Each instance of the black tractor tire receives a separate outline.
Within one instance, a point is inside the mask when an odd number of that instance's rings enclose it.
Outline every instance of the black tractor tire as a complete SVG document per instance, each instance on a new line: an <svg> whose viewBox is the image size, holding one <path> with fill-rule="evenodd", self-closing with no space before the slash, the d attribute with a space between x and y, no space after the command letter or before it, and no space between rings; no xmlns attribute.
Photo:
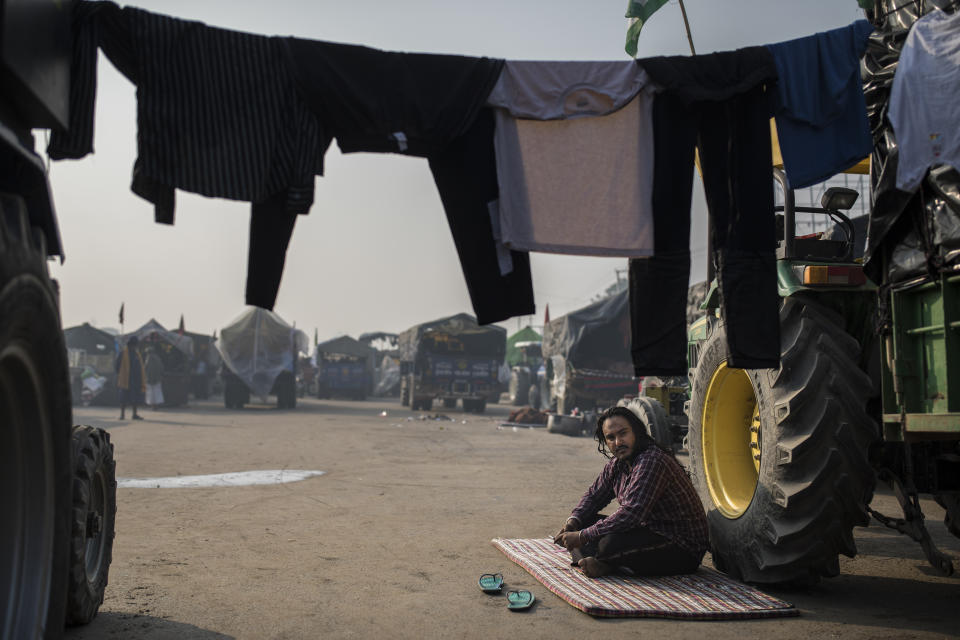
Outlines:
<svg viewBox="0 0 960 640"><path fill-rule="evenodd" d="M960 492L947 492L934 495L937 503L945 509L944 524L949 532L955 536L960 538Z"/></svg>
<svg viewBox="0 0 960 640"><path fill-rule="evenodd" d="M534 409L539 410L540 408L541 395L539 386L535 384L531 384L528 391L528 402L530 406Z"/></svg>
<svg viewBox="0 0 960 640"><path fill-rule="evenodd" d="M510 404L514 406L525 406L528 402L528 396L530 381L530 375L528 370L520 368L514 368L511 373L508 390Z"/></svg>
<svg viewBox="0 0 960 640"><path fill-rule="evenodd" d="M231 374L225 377L224 386L224 403L226 408L231 409L242 409L244 405L249 402L249 390L243 382L237 377Z"/></svg>
<svg viewBox="0 0 960 640"><path fill-rule="evenodd" d="M103 601L106 588L115 532L116 504L116 484L114 455L108 432L101 429L82 425L73 427L74 474L73 483L73 513L69 577L67 596L66 625L86 625L94 619Z"/></svg>
<svg viewBox="0 0 960 640"><path fill-rule="evenodd" d="M295 379L292 373L286 371L279 374L275 383L276 389L277 409L295 409L297 400Z"/></svg>
<svg viewBox="0 0 960 640"><path fill-rule="evenodd" d="M22 198L0 193L0 435L0 561L0 636L14 638L59 637L63 634L70 541L72 456L71 452L71 394L68 367L55 286L47 274L45 252L39 231L31 228Z"/></svg>
<svg viewBox="0 0 960 640"><path fill-rule="evenodd" d="M661 447L665 449L672 449L673 438L668 415L662 404L654 398L643 396L639 396L627 401L621 401L621 406L627 406L643 423L649 436Z"/></svg>
<svg viewBox="0 0 960 640"><path fill-rule="evenodd" d="M758 584L808 585L839 573L838 554L856 555L853 528L869 524L866 508L872 498L876 476L868 461L868 447L880 435L876 424L864 408L873 391L870 378L858 366L860 348L856 340L842 329L841 318L826 308L801 298L786 298L780 311L781 363L779 369L751 370L725 369L728 352L723 324L719 322L702 348L692 383L688 438L691 477L707 512L714 563L719 569L745 581ZM726 473L737 456L716 446L721 404L736 408L736 398L754 408L736 413L743 418L725 421L723 433L746 433L736 448L748 470L757 465L754 488L750 482L726 482L726 478L737 478L736 472L718 478L717 471ZM724 501L742 487L752 490L733 503ZM707 400L708 387L716 380L716 397L722 401ZM711 481L720 486L712 493ZM710 413L703 412L708 401Z"/></svg>

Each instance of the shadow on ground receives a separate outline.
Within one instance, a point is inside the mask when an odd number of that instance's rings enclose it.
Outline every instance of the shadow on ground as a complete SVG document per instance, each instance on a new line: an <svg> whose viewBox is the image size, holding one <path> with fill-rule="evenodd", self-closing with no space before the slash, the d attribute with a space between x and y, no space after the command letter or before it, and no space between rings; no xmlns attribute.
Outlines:
<svg viewBox="0 0 960 640"><path fill-rule="evenodd" d="M932 632L951 637L958 632L956 604L960 595L960 585L955 583L931 582L881 576L859 575L841 575L810 589L793 591L765 588L766 592L793 603L801 610L801 616L807 620L899 630L906 632Z"/></svg>
<svg viewBox="0 0 960 640"><path fill-rule="evenodd" d="M89 625L67 628L64 635L64 640L100 640L105 638L122 640L131 637L153 640L236 640L232 636L201 628L188 624L141 614L108 612L101 612Z"/></svg>

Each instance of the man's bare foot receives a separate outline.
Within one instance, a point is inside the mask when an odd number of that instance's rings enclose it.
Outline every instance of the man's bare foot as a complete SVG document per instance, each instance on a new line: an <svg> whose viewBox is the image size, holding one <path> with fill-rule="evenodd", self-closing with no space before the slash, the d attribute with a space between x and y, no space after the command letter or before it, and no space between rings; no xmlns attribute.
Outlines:
<svg viewBox="0 0 960 640"><path fill-rule="evenodd" d="M597 578L602 576L611 574L613 572L613 568L609 565L600 561L593 557L584 557L579 562L579 566L587 577L593 578Z"/></svg>

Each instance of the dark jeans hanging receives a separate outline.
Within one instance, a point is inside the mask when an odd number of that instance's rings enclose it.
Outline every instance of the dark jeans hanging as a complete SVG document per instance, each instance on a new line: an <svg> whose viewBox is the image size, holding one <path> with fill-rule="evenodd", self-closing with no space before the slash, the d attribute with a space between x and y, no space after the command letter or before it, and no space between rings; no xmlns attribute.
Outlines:
<svg viewBox="0 0 960 640"><path fill-rule="evenodd" d="M631 348L636 375L687 375L686 307L690 273L690 211L695 147L699 148L701 169L711 221L710 232L719 287L729 350L728 366L740 368L769 368L779 366L779 297L777 291L771 142L769 129L770 105L763 78L774 75L769 55L756 49L686 59L710 58L709 63L733 65L734 71L745 76L740 86L728 85L712 96L699 78L695 96L676 85L657 96L654 104L655 172L653 196L655 256L630 261ZM656 79L668 66L644 65ZM675 60L670 60L669 70L676 71ZM711 67L705 62L699 72ZM744 69L759 69L745 74Z"/></svg>
<svg viewBox="0 0 960 640"><path fill-rule="evenodd" d="M440 151L429 156L429 164L447 217L478 323L485 324L516 316L533 314L535 309L529 253L510 250L512 269L508 274L501 274L488 204L499 197L494 146L494 119L491 109L482 109L470 129Z"/></svg>

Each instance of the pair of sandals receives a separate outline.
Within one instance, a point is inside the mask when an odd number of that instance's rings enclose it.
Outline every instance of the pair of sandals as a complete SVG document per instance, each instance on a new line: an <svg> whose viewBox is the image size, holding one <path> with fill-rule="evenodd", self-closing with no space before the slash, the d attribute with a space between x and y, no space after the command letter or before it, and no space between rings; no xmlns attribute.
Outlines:
<svg viewBox="0 0 960 640"><path fill-rule="evenodd" d="M535 600L534 596L530 591L524 590L511 590L507 592L508 609L513 610L522 610L529 609ZM503 584L503 576L499 573L494 574L488 573L480 576L478 583L480 588L484 593L493 594L497 594L502 592Z"/></svg>

